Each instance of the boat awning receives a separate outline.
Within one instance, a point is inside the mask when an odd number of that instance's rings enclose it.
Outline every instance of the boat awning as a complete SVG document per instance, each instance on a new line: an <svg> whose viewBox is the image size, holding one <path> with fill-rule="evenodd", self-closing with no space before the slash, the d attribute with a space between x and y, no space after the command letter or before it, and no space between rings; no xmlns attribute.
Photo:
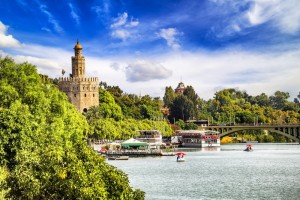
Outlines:
<svg viewBox="0 0 300 200"><path fill-rule="evenodd" d="M130 138L130 139L123 142L121 144L122 147L137 147L144 146L148 146L148 143L144 142L142 142L133 138Z"/></svg>

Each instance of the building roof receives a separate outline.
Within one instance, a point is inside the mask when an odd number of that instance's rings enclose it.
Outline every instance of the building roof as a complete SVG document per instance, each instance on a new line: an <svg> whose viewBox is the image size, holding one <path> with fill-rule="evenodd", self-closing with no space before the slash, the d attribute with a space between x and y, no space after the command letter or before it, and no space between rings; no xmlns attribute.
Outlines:
<svg viewBox="0 0 300 200"><path fill-rule="evenodd" d="M184 83L182 82L180 82L175 90L175 93L183 93L185 89Z"/></svg>
<svg viewBox="0 0 300 200"><path fill-rule="evenodd" d="M75 46L74 45L74 49L82 49L82 47L78 40L77 41L77 42Z"/></svg>

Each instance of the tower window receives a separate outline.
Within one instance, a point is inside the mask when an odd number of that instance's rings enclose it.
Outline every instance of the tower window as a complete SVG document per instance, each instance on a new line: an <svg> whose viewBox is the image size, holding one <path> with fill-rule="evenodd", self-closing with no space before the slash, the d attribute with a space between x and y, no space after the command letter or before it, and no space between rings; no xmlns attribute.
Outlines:
<svg viewBox="0 0 300 200"><path fill-rule="evenodd" d="M93 97L95 97L95 94L93 94Z"/></svg>
<svg viewBox="0 0 300 200"><path fill-rule="evenodd" d="M74 97L76 97L76 94L74 94Z"/></svg>
<svg viewBox="0 0 300 200"><path fill-rule="evenodd" d="M84 96L86 97L86 93Z"/></svg>

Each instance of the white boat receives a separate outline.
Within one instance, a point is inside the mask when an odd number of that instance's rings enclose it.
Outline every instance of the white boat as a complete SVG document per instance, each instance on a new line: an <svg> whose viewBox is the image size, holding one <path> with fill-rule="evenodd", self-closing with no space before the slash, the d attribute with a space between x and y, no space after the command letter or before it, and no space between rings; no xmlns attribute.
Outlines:
<svg viewBox="0 0 300 200"><path fill-rule="evenodd" d="M177 155L173 152L163 152L161 151L160 155L163 156L174 156Z"/></svg>
<svg viewBox="0 0 300 200"><path fill-rule="evenodd" d="M207 130L177 130L175 136L172 136L171 141L173 142L177 141L181 147L195 148L212 147L220 147L220 133L215 131Z"/></svg>
<svg viewBox="0 0 300 200"><path fill-rule="evenodd" d="M129 156L110 156L109 155L108 160L128 160L129 158Z"/></svg>
<svg viewBox="0 0 300 200"><path fill-rule="evenodd" d="M155 145L158 146L162 145L163 141L162 143L162 135L161 131L157 130L139 130L137 131L141 134L135 138L137 139L137 140L149 143L150 145L155 146Z"/></svg>

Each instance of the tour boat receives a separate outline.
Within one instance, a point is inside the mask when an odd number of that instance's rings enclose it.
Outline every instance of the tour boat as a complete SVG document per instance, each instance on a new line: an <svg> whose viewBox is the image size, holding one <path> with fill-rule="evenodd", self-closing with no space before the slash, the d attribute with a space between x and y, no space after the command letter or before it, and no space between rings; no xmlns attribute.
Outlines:
<svg viewBox="0 0 300 200"><path fill-rule="evenodd" d="M141 134L135 138L137 139L137 140L149 143L151 146L151 144L156 145L154 144L159 145L163 144L162 143L162 135L161 131L157 130L139 130L137 131Z"/></svg>
<svg viewBox="0 0 300 200"><path fill-rule="evenodd" d="M180 145L178 146L185 147L192 147L190 148L196 147L200 148L207 147L220 147L220 136L219 132L208 130L178 130L177 132L176 130L176 135L171 137L171 142L175 144L176 143Z"/></svg>
<svg viewBox="0 0 300 200"><path fill-rule="evenodd" d="M164 144L162 141L162 135L161 131L157 130L138 130L139 134L140 133L136 138L137 140L148 143L149 145L149 149L160 149L160 146Z"/></svg>

